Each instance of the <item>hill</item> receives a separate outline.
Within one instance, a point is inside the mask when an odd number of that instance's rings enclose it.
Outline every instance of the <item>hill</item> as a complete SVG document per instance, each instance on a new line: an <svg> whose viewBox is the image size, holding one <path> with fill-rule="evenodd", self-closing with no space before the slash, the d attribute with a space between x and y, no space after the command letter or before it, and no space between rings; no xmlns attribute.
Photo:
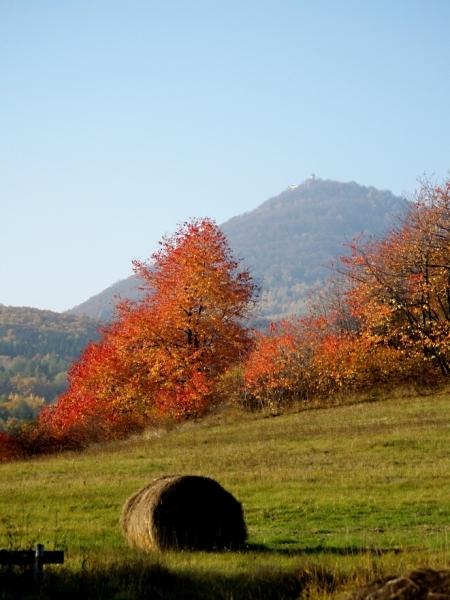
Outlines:
<svg viewBox="0 0 450 600"><path fill-rule="evenodd" d="M40 541L49 548L67 549L65 567L46 567L46 576L39 594L19 593L19 578L11 579L11 596L5 590L2 598L78 598L102 600L113 598L229 599L254 600L309 598L315 600L333 597L368 580L421 567L448 568L449 497L450 493L448 438L450 425L450 395L446 391L426 396L406 395L365 403L310 410L268 418L261 415L222 415L197 423L192 422L167 430L150 431L141 437L73 453L2 465L0 484L0 547L25 547ZM173 473L206 475L216 479L243 504L249 534L247 550L240 552L175 552L150 555L128 549L121 535L118 520L125 499L154 478Z"/></svg>
<svg viewBox="0 0 450 600"><path fill-rule="evenodd" d="M13 418L25 419L32 418L43 402L51 402L65 389L67 368L74 359L78 357L88 341L97 338L98 323L84 316L65 314L25 307L11 307L0 305L0 430L8 419Z"/></svg>
<svg viewBox="0 0 450 600"><path fill-rule="evenodd" d="M263 317L274 319L304 310L305 301L309 293L329 276L328 266L333 259L347 252L343 244L359 234L380 236L394 224L397 217L407 211L408 203L404 198L395 196L390 192L362 186L354 182L345 183L311 178L297 186L291 186L276 197L271 198L254 210L231 219L221 225L236 256L240 257L262 287L261 313ZM116 298L138 298L139 279L132 276L117 283L70 310L68 314L85 315L95 319L111 319Z"/></svg>

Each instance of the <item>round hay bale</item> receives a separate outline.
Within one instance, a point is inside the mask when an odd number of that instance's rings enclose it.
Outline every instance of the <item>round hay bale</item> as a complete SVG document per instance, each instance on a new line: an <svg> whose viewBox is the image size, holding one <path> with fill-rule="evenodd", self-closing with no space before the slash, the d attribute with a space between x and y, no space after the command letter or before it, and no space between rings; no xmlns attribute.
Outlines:
<svg viewBox="0 0 450 600"><path fill-rule="evenodd" d="M241 547L245 541L247 533L241 504L217 482L207 477L170 475L156 479L133 495L125 502L122 513L121 524L124 535L131 546L146 550L186 549L193 550L217 550Z"/></svg>

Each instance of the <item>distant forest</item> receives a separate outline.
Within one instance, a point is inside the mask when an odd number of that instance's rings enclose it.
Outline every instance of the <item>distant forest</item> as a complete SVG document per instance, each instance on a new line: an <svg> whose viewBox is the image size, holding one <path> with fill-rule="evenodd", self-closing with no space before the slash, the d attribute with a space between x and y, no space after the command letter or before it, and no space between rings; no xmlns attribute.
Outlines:
<svg viewBox="0 0 450 600"><path fill-rule="evenodd" d="M66 315L30 308L0 306L0 430L17 426L24 421L32 420L43 405L54 402L57 396L65 390L67 369L78 356L89 341L97 337L98 323L88 318L71 315Z"/></svg>

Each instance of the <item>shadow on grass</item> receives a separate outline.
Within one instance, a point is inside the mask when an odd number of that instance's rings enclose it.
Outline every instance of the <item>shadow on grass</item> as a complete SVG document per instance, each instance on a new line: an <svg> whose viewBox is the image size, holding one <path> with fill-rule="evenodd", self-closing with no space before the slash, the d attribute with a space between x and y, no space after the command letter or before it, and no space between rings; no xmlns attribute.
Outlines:
<svg viewBox="0 0 450 600"><path fill-rule="evenodd" d="M75 572L66 568L56 569L48 569L43 580L39 583L34 582L29 574L17 571L0 571L0 600L87 600L231 600L292 600L298 598L301 592L312 583L327 589L333 589L333 578L326 573L294 572L289 573L267 570L228 576L221 573L178 573L162 566L136 561L131 564L114 564L86 569Z"/></svg>
<svg viewBox="0 0 450 600"><path fill-rule="evenodd" d="M328 554L341 556L369 554L375 556L402 551L398 548L368 548L353 546L337 547L320 545L303 548L276 548L250 543L242 553L243 558L248 554L249 572L228 575L216 572L199 572L195 570L179 572L145 559L117 560L109 564L91 565L75 570L65 567L47 567L44 578L41 582L35 582L29 572L16 568L0 569L0 600L132 600L240 600L294 600L310 587L331 593L338 583L333 575L323 570L292 570L288 572L274 569L255 569L254 565L258 555L312 556Z"/></svg>
<svg viewBox="0 0 450 600"><path fill-rule="evenodd" d="M242 553L243 558L248 557L249 567L248 572L227 575L223 573L190 571L178 572L144 558L117 560L109 564L91 565L75 570L65 567L47 567L44 578L41 582L35 582L29 572L16 568L0 568L0 600L132 600L241 600L292 600L298 597L310 587L332 593L338 583L333 575L321 569L309 570L293 569L288 572L270 568L258 569L254 565L258 555L312 556L328 554L341 556L369 554L375 556L402 551L397 548L368 548L353 546L337 547L320 545L303 548L276 548L250 543Z"/></svg>
<svg viewBox="0 0 450 600"><path fill-rule="evenodd" d="M383 548L378 548L351 546L339 547L320 545L302 548L280 548L272 547L256 544L250 544L245 548L250 552L261 553L265 554L270 553L277 555L291 556L318 555L324 555L329 554L342 556L370 554L368 555L379 556L390 553L397 554L401 553L402 549L397 547ZM292 543L288 541L284 543Z"/></svg>

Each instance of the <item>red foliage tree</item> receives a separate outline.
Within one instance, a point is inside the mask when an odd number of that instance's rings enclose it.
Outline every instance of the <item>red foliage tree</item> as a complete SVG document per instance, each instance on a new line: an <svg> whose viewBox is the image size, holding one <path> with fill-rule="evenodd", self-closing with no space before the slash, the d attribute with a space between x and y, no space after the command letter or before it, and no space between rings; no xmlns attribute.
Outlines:
<svg viewBox="0 0 450 600"><path fill-rule="evenodd" d="M142 280L146 295L140 302L126 301L119 305L116 320L104 329L101 340L88 346L82 357L69 371L69 386L54 408L46 410L41 417L41 426L62 435L81 430L92 436L116 436L125 433L127 429L139 427L162 415L179 418L203 414L213 400L217 381L223 373L246 353L252 342L250 333L243 324L257 290L248 271L240 269L222 232L211 219L200 219L185 223L174 235L163 239L159 251L154 254L150 263L134 261L134 269Z"/></svg>

